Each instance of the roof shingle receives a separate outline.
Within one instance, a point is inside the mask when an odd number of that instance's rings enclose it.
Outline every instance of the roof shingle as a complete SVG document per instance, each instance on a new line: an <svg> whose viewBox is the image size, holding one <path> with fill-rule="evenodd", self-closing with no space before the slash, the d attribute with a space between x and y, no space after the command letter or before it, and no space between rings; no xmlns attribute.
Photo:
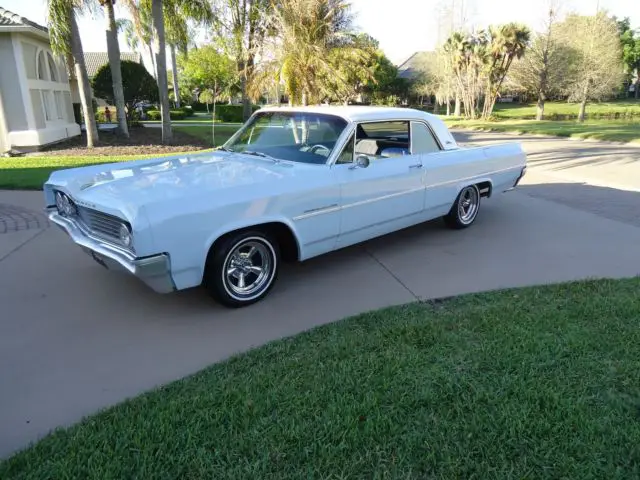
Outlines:
<svg viewBox="0 0 640 480"><path fill-rule="evenodd" d="M108 54L107 52L84 52L84 58L88 75L90 79L95 75L102 66L109 63ZM142 55L137 52L121 52L120 55L121 60L125 60L142 63Z"/></svg>
<svg viewBox="0 0 640 480"><path fill-rule="evenodd" d="M32 27L40 30L48 34L48 29L45 27L29 20L6 9L0 6L0 27L4 26L15 27Z"/></svg>
<svg viewBox="0 0 640 480"><path fill-rule="evenodd" d="M417 51L398 67L398 77L410 80L415 79L425 72L429 70L429 67L434 63L435 52L429 51Z"/></svg>

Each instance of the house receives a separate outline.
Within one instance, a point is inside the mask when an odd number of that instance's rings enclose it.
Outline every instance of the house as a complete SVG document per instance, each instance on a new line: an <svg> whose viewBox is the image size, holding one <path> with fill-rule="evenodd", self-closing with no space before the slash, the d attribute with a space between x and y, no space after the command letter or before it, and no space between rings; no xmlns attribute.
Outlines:
<svg viewBox="0 0 640 480"><path fill-rule="evenodd" d="M80 126L75 122L71 97L71 91L65 63L52 54L47 28L0 7L0 154L9 150L28 151L38 150L42 146L57 142L80 134Z"/></svg>
<svg viewBox="0 0 640 480"><path fill-rule="evenodd" d="M425 73L428 72L434 68L436 64L436 53L432 51L418 51L413 54L406 60L398 66L398 77L411 81L416 80Z"/></svg>

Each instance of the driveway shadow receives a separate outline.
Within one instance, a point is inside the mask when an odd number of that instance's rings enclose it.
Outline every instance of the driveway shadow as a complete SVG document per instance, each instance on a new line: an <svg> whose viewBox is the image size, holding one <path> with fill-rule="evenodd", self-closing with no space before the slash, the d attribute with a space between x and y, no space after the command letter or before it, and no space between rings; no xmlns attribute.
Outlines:
<svg viewBox="0 0 640 480"><path fill-rule="evenodd" d="M592 213L602 217L640 227L640 192L623 190L607 187L596 186L583 183L545 183L541 184L520 184L517 190L530 196L552 201L580 210Z"/></svg>

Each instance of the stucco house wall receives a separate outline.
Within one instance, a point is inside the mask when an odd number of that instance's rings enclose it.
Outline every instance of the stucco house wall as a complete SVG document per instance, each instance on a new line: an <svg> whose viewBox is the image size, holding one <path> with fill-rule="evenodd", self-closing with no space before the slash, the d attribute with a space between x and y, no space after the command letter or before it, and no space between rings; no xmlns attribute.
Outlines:
<svg viewBox="0 0 640 480"><path fill-rule="evenodd" d="M64 63L55 57L51 51L47 29L14 14L0 7L0 76L0 146L4 152L10 149L29 151L80 134L80 127L74 120L69 81Z"/></svg>

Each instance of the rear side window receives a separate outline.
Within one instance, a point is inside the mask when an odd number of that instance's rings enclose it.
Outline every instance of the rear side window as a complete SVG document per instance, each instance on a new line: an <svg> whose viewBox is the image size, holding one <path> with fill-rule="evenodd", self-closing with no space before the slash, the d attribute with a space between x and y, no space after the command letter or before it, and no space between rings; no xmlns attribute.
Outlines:
<svg viewBox="0 0 640 480"><path fill-rule="evenodd" d="M431 130L422 122L411 122L411 130L412 153L415 154L425 154L440 151L440 148Z"/></svg>
<svg viewBox="0 0 640 480"><path fill-rule="evenodd" d="M362 123L357 125L356 134L355 151L356 155L362 154L368 156L371 160L401 156L409 154L410 134L410 125L408 121L383 121L379 122Z"/></svg>

